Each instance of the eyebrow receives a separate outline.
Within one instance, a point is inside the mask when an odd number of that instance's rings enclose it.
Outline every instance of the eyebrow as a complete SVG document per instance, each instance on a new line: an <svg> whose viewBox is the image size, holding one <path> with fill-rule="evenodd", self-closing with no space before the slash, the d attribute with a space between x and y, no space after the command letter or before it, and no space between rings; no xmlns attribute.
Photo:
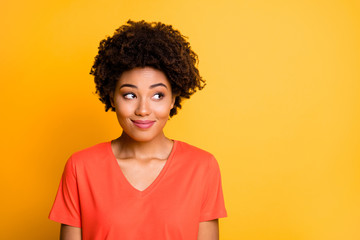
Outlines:
<svg viewBox="0 0 360 240"><path fill-rule="evenodd" d="M123 88L124 87L138 88L137 87L137 86L130 84L124 84L122 85L121 85L119 89Z"/></svg>
<svg viewBox="0 0 360 240"><path fill-rule="evenodd" d="M124 84L122 85L121 85L119 89L123 88L124 87L136 88L137 89L138 87L132 84ZM164 84L162 83L156 83L158 84L154 84L149 87L150 89L153 88L160 86L162 86L166 88L168 87Z"/></svg>
<svg viewBox="0 0 360 240"><path fill-rule="evenodd" d="M168 87L164 84L162 83L156 83L158 84L154 84L150 86L150 88L154 88L158 86L162 86L166 88Z"/></svg>

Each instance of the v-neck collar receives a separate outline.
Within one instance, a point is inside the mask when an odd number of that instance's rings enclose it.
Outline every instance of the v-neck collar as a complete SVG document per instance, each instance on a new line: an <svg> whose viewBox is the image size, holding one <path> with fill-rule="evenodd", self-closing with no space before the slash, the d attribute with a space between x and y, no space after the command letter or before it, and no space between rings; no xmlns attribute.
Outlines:
<svg viewBox="0 0 360 240"><path fill-rule="evenodd" d="M165 164L159 174L151 184L145 189L141 191L135 188L126 178L120 167L116 158L112 150L111 143L111 141L107 142L107 147L111 160L111 162L118 173L120 180L126 187L129 191L133 193L139 197L142 197L146 195L152 191L159 183L165 174L171 163L179 141L171 139L173 142L173 146L168 158L165 163Z"/></svg>

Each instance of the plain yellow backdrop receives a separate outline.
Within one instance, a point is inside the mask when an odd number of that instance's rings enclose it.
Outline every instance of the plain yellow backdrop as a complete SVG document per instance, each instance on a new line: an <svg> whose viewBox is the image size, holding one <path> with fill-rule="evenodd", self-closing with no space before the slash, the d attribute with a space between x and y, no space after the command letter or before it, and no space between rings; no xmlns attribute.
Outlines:
<svg viewBox="0 0 360 240"><path fill-rule="evenodd" d="M132 1L112 0L12 1L1 1L0 13L1 119L1 165L0 176L1 202L0 239L28 239L45 240L58 238L59 224L46 219L53 202L65 162L71 153L94 144L116 138L121 133L114 112L104 113L104 107L96 97L92 77L89 73L100 41L129 19L135 20L160 21L170 24L187 36L200 61L200 72L207 81L207 86L184 103L183 108L167 125L166 132L169 137L184 141L212 152L217 158L221 168L228 218L220 220L221 240L360 240L360 1L342 0L307 0L301 1L279 0L238 0L206 1L174 0Z"/></svg>

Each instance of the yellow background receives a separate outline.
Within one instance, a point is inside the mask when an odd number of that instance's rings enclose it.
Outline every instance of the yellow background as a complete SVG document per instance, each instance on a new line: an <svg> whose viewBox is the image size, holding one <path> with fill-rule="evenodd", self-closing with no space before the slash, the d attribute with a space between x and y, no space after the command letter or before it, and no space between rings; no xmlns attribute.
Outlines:
<svg viewBox="0 0 360 240"><path fill-rule="evenodd" d="M14 1L6 0L1 2L0 10L1 122L1 151L2 157L0 175L1 202L0 239L58 239L59 224L46 219L53 202L65 162L73 152L100 142L116 138L121 132L114 113L104 113L104 106L97 100L92 77L89 73L100 41L129 19L135 20L160 21L172 25L186 35L200 59L199 70L208 83L206 87L184 103L183 109L167 124L166 131L169 137L188 142L211 152L217 157L221 168L226 205L229 217L220 221L221 239L272 240L360 240L360 13L360 2L355 0L299 1L275 0L206 1L176 0L128 1L110 0Z"/></svg>

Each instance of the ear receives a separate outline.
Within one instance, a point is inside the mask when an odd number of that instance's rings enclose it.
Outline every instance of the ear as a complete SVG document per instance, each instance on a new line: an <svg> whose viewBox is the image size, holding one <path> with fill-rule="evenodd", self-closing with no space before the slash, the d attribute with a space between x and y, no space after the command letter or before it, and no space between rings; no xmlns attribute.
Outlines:
<svg viewBox="0 0 360 240"><path fill-rule="evenodd" d="M177 95L174 95L173 93L172 99L171 108L170 108L171 110L174 106L176 98Z"/></svg>
<svg viewBox="0 0 360 240"><path fill-rule="evenodd" d="M109 96L111 105L114 109L115 107L113 93L112 91Z"/></svg>

